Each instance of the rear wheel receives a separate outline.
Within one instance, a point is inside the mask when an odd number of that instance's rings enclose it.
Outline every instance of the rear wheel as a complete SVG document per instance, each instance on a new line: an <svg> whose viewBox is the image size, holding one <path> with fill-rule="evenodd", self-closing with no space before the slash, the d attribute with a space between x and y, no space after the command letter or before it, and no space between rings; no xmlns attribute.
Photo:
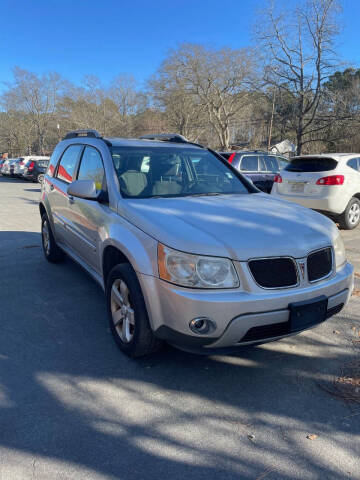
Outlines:
<svg viewBox="0 0 360 480"><path fill-rule="evenodd" d="M44 174L39 174L37 177L37 182L41 184L43 183L44 178Z"/></svg>
<svg viewBox="0 0 360 480"><path fill-rule="evenodd" d="M339 224L341 228L348 230L352 229L358 226L360 222L360 201L357 197L353 197L348 204L344 212L340 215L339 220Z"/></svg>
<svg viewBox="0 0 360 480"><path fill-rule="evenodd" d="M155 337L150 326L146 307L140 285L135 272L129 264L120 264L113 268L107 278L106 291L106 300L109 319L110 329L116 343L123 353L133 358L148 355L158 350L163 342Z"/></svg>
<svg viewBox="0 0 360 480"><path fill-rule="evenodd" d="M42 244L45 257L48 261L53 263L57 263L63 260L65 255L63 251L57 245L51 229L50 223L46 214L44 213L42 217L42 225L41 230L42 240Z"/></svg>

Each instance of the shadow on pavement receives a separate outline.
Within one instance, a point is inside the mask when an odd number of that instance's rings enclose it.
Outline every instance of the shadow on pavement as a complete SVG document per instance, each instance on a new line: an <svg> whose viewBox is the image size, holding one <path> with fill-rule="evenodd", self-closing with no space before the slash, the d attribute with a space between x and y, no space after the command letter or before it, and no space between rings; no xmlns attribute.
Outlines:
<svg viewBox="0 0 360 480"><path fill-rule="evenodd" d="M40 234L31 232L0 232L0 250L10 242L19 246L6 261L1 257L0 296L1 300L0 373L0 448L55 462L66 462L74 468L87 469L91 478L156 479L253 479L265 474L267 479L294 479L294 467L303 474L302 478L339 478L340 460L329 455L326 462L322 449L346 451L348 456L358 458L360 442L351 442L359 433L359 417L354 416L350 423L344 419L352 413L344 404L323 392L317 384L330 385L341 364L351 360L353 352L343 344L327 340L318 330L266 346L240 350L236 355L203 357L182 352L169 347L153 357L135 361L124 357L114 344L107 326L103 293L81 269L69 260L56 265L45 262L40 248L26 249L22 245L40 245ZM305 439L308 433L320 434L318 443ZM64 463L56 464L56 474L44 478L56 478Z"/></svg>

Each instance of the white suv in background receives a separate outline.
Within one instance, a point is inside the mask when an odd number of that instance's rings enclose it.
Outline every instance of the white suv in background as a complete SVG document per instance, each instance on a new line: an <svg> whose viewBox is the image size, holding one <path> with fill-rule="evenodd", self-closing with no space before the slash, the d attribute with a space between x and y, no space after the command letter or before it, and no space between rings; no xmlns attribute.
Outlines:
<svg viewBox="0 0 360 480"><path fill-rule="evenodd" d="M360 154L350 154L338 153L333 154L309 155L294 157L281 173L275 177L274 183L271 194L279 198L297 203L301 205L321 212L333 218L344 229L354 229L360 222Z"/></svg>

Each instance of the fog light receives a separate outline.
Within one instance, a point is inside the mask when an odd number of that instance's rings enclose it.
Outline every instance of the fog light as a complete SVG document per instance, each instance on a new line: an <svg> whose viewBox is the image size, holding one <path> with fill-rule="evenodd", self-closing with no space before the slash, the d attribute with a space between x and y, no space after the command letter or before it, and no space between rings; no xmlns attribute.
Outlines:
<svg viewBox="0 0 360 480"><path fill-rule="evenodd" d="M212 332L216 329L216 325L214 321L211 320L206 317L200 317L192 319L189 323L189 327L191 331L197 334L207 334Z"/></svg>

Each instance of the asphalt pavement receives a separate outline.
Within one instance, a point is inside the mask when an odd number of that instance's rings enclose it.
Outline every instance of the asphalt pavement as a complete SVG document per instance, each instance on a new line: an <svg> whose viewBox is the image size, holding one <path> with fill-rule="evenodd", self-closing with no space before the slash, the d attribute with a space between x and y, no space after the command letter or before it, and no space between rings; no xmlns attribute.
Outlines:
<svg viewBox="0 0 360 480"><path fill-rule="evenodd" d="M197 356L168 347L153 357L134 361L124 357L114 344L108 328L102 290L70 259L55 266L44 261L40 243L40 220L38 209L39 185L0 177L0 416L0 480L96 480L115 479L138 480L263 479L267 480L318 479L360 479L360 403L348 403L332 394L334 381L344 365L359 359L360 297L354 295L347 309L310 332L269 344L240 350L236 355ZM360 280L360 228L352 232L343 232L349 258L355 263Z"/></svg>

